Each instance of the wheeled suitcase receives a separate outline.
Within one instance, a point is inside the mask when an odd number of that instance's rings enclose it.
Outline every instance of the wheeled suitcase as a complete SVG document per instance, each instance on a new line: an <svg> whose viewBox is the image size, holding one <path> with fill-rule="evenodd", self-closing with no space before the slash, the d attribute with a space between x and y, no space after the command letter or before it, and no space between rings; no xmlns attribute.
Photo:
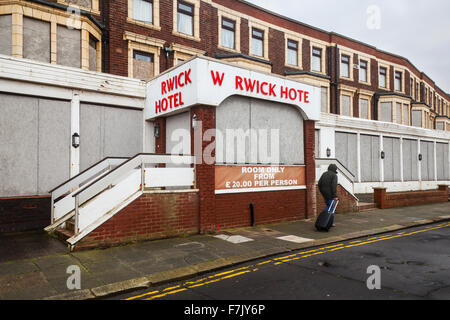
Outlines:
<svg viewBox="0 0 450 320"><path fill-rule="evenodd" d="M334 222L334 214L336 209L339 202L339 201L334 202L336 201L333 200L328 211L326 208L325 210L321 212L316 221L315 226L318 231L324 231L328 232L329 230L332 226Z"/></svg>

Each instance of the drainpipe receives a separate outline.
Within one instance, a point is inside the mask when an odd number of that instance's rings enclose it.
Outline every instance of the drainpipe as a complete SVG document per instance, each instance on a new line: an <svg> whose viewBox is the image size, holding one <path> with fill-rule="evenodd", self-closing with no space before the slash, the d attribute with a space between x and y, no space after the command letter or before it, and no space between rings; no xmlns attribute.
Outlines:
<svg viewBox="0 0 450 320"><path fill-rule="evenodd" d="M336 114L340 114L340 105L338 88L339 82L339 68L338 70L339 62L339 51L337 43L335 46L335 85L336 89L335 91L336 109Z"/></svg>

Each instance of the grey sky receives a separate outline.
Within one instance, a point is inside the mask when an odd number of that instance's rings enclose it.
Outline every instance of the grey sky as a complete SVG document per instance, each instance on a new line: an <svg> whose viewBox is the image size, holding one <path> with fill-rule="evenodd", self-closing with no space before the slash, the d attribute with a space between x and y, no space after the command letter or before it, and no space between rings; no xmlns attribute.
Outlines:
<svg viewBox="0 0 450 320"><path fill-rule="evenodd" d="M332 31L376 47L382 50L402 56L408 59L421 71L425 72L443 90L450 94L450 20L448 16L450 9L450 1L445 0L331 0L247 0L247 1L274 12L328 31ZM367 23L369 16L367 10L372 4L380 8L380 29L368 28Z"/></svg>

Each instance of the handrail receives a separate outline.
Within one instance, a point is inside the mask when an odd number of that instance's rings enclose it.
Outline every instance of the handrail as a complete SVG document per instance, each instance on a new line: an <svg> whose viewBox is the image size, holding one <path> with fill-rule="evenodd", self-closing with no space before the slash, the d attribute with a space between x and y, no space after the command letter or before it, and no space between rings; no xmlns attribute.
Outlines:
<svg viewBox="0 0 450 320"><path fill-rule="evenodd" d="M102 172L107 172L107 169L122 164L125 160L130 159L125 157L107 157L91 166L48 192L51 194L51 222L53 223L60 218L70 212L70 208L68 209L69 211L61 215L62 216L55 217L55 203L59 201L61 196L63 195L72 193L75 188L80 190L86 186L79 187L80 185L88 181L92 183L92 179L96 180L102 176Z"/></svg>
<svg viewBox="0 0 450 320"><path fill-rule="evenodd" d="M105 162L109 162L112 160L123 160L122 162L130 158L128 157L107 157L84 170L75 176L66 181L49 191L50 194L54 193L57 190L61 188L66 185L70 184L72 186L70 187L64 188L69 190L74 186L76 186L90 178L93 175L87 173L92 172L94 171L97 173L100 171L106 168L106 167L101 169L101 170L95 170L93 169L97 169L98 166L100 166ZM56 195L56 198L63 194L63 193ZM111 166L111 163L107 164ZM89 176L87 177L85 179L85 176Z"/></svg>
<svg viewBox="0 0 450 320"><path fill-rule="evenodd" d="M129 201L125 199L135 199L136 195L143 193L146 185L146 165L151 164L157 168L157 164L189 165L191 170L195 170L191 165L195 165L195 157L190 155L180 155L152 154L140 153L128 160L109 172L75 192L71 195L74 199L75 225L75 235L86 232L86 228L90 227L111 210L120 206L120 202ZM104 198L98 196L104 192ZM195 178L191 185L195 185Z"/></svg>
<svg viewBox="0 0 450 320"><path fill-rule="evenodd" d="M338 159L332 158L316 158L316 166L319 165L324 165L336 163L338 168L344 176L348 179L353 183L354 183L355 179L356 176L341 163Z"/></svg>
<svg viewBox="0 0 450 320"><path fill-rule="evenodd" d="M74 193L71 197L77 197L80 205L108 187L130 171L143 164L143 163L166 164L185 164L187 165L194 164L195 157L191 156L183 155L156 154L152 153L140 153L126 161L104 176L100 179L92 182L79 191ZM173 157L177 157L180 161L173 161Z"/></svg>

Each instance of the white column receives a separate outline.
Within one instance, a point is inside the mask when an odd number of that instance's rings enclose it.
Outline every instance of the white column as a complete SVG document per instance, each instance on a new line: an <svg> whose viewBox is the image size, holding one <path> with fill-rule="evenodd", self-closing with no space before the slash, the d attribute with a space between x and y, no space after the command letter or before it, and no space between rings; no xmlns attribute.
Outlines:
<svg viewBox="0 0 450 320"><path fill-rule="evenodd" d="M361 145L360 147L361 135L359 131L357 133L357 180L360 184L361 182Z"/></svg>
<svg viewBox="0 0 450 320"><path fill-rule="evenodd" d="M421 174L421 161L417 161L418 165L417 169L418 171L418 181L422 181ZM418 149L417 149L418 151L416 156L417 158L415 159L418 159L418 155L421 154L421 141L422 140L418 139Z"/></svg>
<svg viewBox="0 0 450 320"><path fill-rule="evenodd" d="M404 182L404 178L403 157L403 137L400 137L400 170L401 178L401 182Z"/></svg>
<svg viewBox="0 0 450 320"><path fill-rule="evenodd" d="M82 141L83 139L80 132L80 98L78 94L74 92L71 104L71 139L70 143L71 147L71 151L70 155L71 165L70 177L75 177L80 171L80 149L82 146ZM80 136L80 145L77 149L72 146L72 136L77 132Z"/></svg>
<svg viewBox="0 0 450 320"><path fill-rule="evenodd" d="M436 141L433 141L434 153L433 151L434 157L434 180L436 181L438 180L437 175L437 148Z"/></svg>

